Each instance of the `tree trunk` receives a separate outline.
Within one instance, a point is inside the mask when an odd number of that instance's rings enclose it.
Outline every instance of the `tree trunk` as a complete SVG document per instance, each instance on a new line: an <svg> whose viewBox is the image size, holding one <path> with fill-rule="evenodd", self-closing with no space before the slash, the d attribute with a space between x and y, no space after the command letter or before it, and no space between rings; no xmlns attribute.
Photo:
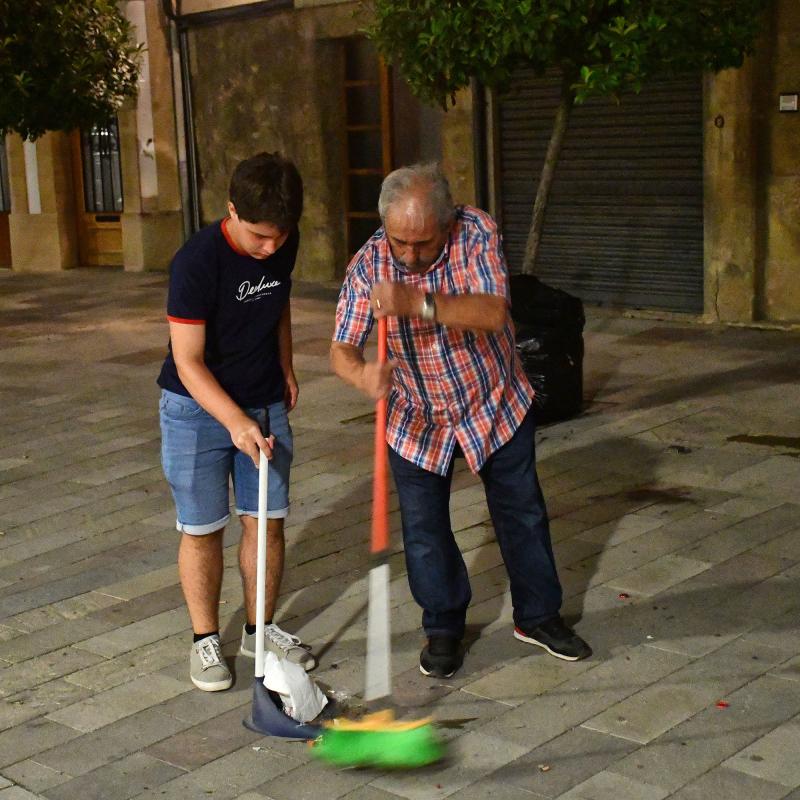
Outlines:
<svg viewBox="0 0 800 800"><path fill-rule="evenodd" d="M560 99L556 112L550 139L536 194L531 223L525 250L522 267L522 274L533 274L542 233L544 217L557 163L566 133L570 116L574 103L574 93L571 87L574 77L571 73L564 73L562 80Z"/></svg>

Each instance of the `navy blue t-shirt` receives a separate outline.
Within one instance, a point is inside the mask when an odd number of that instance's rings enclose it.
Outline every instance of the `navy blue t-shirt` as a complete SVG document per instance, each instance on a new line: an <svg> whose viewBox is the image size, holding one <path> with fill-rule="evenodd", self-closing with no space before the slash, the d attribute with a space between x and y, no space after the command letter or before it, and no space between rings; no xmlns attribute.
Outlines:
<svg viewBox="0 0 800 800"><path fill-rule="evenodd" d="M225 391L241 407L263 407L284 398L285 381L279 361L278 338L278 322L289 300L291 280L299 243L299 233L295 230L274 254L262 261L236 251L224 234L220 221L200 230L183 245L171 261L167 313L171 321L189 324L205 324L205 363ZM171 345L157 381L162 388L187 396L191 395L179 380Z"/></svg>

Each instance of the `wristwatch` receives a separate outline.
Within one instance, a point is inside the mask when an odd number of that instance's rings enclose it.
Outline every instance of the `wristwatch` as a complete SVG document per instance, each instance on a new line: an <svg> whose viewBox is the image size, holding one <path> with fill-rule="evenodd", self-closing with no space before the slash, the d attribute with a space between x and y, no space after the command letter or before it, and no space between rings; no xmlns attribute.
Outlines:
<svg viewBox="0 0 800 800"><path fill-rule="evenodd" d="M428 321L434 321L436 318L436 306L433 294L429 292L426 292L423 299L420 315L421 319Z"/></svg>

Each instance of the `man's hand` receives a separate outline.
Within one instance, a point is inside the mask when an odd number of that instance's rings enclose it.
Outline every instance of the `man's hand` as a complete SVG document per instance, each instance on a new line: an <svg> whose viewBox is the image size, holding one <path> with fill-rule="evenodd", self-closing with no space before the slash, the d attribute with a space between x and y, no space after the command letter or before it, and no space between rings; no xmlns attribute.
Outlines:
<svg viewBox="0 0 800 800"><path fill-rule="evenodd" d="M243 414L241 418L229 428L232 442L239 450L250 456L257 469L259 465L260 451L264 451L267 458L271 460L274 443L274 436L264 437L257 421L248 416Z"/></svg>
<svg viewBox="0 0 800 800"><path fill-rule="evenodd" d="M379 282L373 286L371 294L371 309L376 319L391 316L405 317L418 316L421 310L424 292L405 283L393 282Z"/></svg>
<svg viewBox="0 0 800 800"><path fill-rule="evenodd" d="M369 362L365 362L361 373L360 388L371 399L376 400L387 397L392 385L392 372L395 366L390 360L382 364L376 361Z"/></svg>
<svg viewBox="0 0 800 800"><path fill-rule="evenodd" d="M288 412L292 411L296 405L299 395L299 387L295 376L293 372L292 372L285 376L285 388L284 399L287 411Z"/></svg>
<svg viewBox="0 0 800 800"><path fill-rule="evenodd" d="M377 361L366 362L360 349L351 344L340 342L333 342L330 350L331 365L335 373L347 383L367 395L370 399L375 400L388 396L392 385L392 372L395 365L391 360L382 364Z"/></svg>

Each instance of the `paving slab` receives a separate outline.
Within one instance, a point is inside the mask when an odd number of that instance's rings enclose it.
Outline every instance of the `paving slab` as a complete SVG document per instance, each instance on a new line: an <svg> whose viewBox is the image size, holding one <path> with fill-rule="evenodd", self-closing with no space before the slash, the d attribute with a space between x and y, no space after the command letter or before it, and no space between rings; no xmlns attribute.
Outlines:
<svg viewBox="0 0 800 800"><path fill-rule="evenodd" d="M109 764L158 742L171 737L189 727L190 723L171 718L159 712L162 706L156 706L126 717L97 730L82 735L38 753L35 757L36 762L57 772L73 777L79 776Z"/></svg>
<svg viewBox="0 0 800 800"><path fill-rule="evenodd" d="M687 720L614 764L609 770L634 778L647 775L650 782L672 793L691 783L768 732L795 716L800 708L800 695L789 686L783 685L774 677L766 675L725 696L729 707L718 708L715 704Z"/></svg>
<svg viewBox="0 0 800 800"><path fill-rule="evenodd" d="M710 563L673 554L668 554L630 572L624 574L607 582L610 587L626 592L640 594L649 596L658 594L674 585L682 583L688 579L708 569Z"/></svg>
<svg viewBox="0 0 800 800"><path fill-rule="evenodd" d="M617 737L601 734L579 727L568 731L509 764L497 776L506 784L530 792L542 797L556 798L595 775L636 749L636 744Z"/></svg>
<svg viewBox="0 0 800 800"><path fill-rule="evenodd" d="M371 770L335 769L317 761L311 761L270 779L255 787L255 792L258 797L265 797L271 800L318 800L323 797L327 800L337 800L364 786L375 778L375 772Z"/></svg>
<svg viewBox="0 0 800 800"><path fill-rule="evenodd" d="M271 779L297 767L299 763L296 759L265 747L256 749L250 744L223 755L187 774L162 784L158 787L132 796L139 800L206 800L210 796L227 799L238 797Z"/></svg>
<svg viewBox="0 0 800 800"><path fill-rule="evenodd" d="M169 739L150 746L145 750L148 754L188 771L216 761L221 757L245 745L252 745L261 737L244 728L242 724L250 705L250 696L241 698L246 702L239 707L219 714L208 720L182 731Z"/></svg>
<svg viewBox="0 0 800 800"><path fill-rule="evenodd" d="M642 780L637 780L606 771L601 771L559 796L563 800L663 800L667 795L663 790Z"/></svg>
<svg viewBox="0 0 800 800"><path fill-rule="evenodd" d="M603 710L677 670L687 662L685 656L639 647L604 661L576 677L565 681L545 694L489 721L483 728L485 732L509 738L529 750L560 735L596 715L599 710Z"/></svg>
<svg viewBox="0 0 800 800"><path fill-rule="evenodd" d="M370 784L411 800L426 800L431 797L448 797L489 772L493 772L522 755L526 748L509 740L493 735L488 735L482 732L468 732L450 744L448 763L441 767L434 766L407 773L392 773L376 779Z"/></svg>
<svg viewBox="0 0 800 800"><path fill-rule="evenodd" d="M26 759L4 769L5 775L16 784L34 793L41 793L48 789L70 780L71 776L65 773L52 769L41 764L32 759Z"/></svg>
<svg viewBox="0 0 800 800"><path fill-rule="evenodd" d="M0 670L0 695L7 696L34 687L51 680L65 676L69 679L78 671L88 666L103 662L102 657L81 651L70 646L44 654L36 658L26 659Z"/></svg>
<svg viewBox="0 0 800 800"><path fill-rule="evenodd" d="M771 651L743 640L736 640L716 651L681 668L664 680L654 684L610 707L584 724L587 728L645 744L716 702L724 701L726 695L785 660L785 652L777 650Z"/></svg>
<svg viewBox="0 0 800 800"><path fill-rule="evenodd" d="M781 725L724 762L722 766L765 780L780 784L791 789L800 787L800 764L796 758L787 757L787 754L800 752L800 720L794 719Z"/></svg>
<svg viewBox="0 0 800 800"><path fill-rule="evenodd" d="M741 774L729 769L724 766L720 766L713 769L694 782L670 796L676 800L752 800L756 798L760 800L778 800L786 796L786 787L780 784Z"/></svg>
<svg viewBox="0 0 800 800"><path fill-rule="evenodd" d="M44 716L17 725L0 734L0 769L29 758L35 755L78 736L79 732L70 727L49 721Z"/></svg>
<svg viewBox="0 0 800 800"><path fill-rule="evenodd" d="M42 795L34 794L19 786L12 786L8 788L0 790L0 800L42 800L43 796Z"/></svg>
<svg viewBox="0 0 800 800"><path fill-rule="evenodd" d="M150 675L93 695L88 700L83 700L47 715L49 719L85 733L90 732L189 690L186 684L161 675Z"/></svg>
<svg viewBox="0 0 800 800"><path fill-rule="evenodd" d="M135 753L47 790L44 795L51 800L123 800L151 788L157 787L183 773L183 771L142 753Z"/></svg>

